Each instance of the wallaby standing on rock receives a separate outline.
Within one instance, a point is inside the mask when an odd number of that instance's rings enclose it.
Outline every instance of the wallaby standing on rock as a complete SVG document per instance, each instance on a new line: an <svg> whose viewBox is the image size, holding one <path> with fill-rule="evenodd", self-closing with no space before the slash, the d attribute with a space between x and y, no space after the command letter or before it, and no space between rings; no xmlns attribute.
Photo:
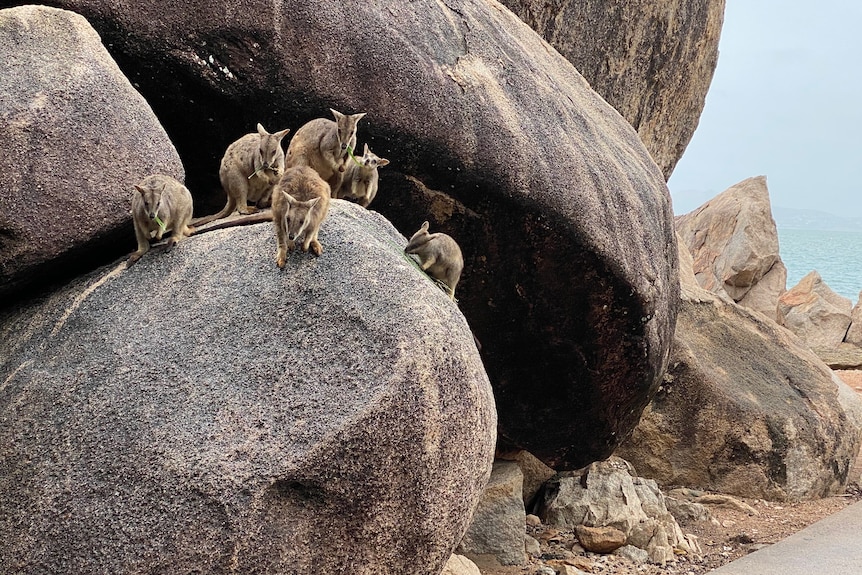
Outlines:
<svg viewBox="0 0 862 575"><path fill-rule="evenodd" d="M319 257L324 250L318 239L319 229L328 212L331 191L329 186L314 169L307 166L288 167L281 181L273 192L272 215L276 233L277 245L276 263L280 269L284 267L288 252L295 250L295 241L303 236L302 251L310 251Z"/></svg>
<svg viewBox="0 0 862 575"><path fill-rule="evenodd" d="M389 159L381 158L372 153L366 143L364 147L363 155L355 161L348 162L343 181L338 189L333 189L332 197L339 199L352 199L366 209L377 194L379 177L377 168L390 164Z"/></svg>
<svg viewBox="0 0 862 575"><path fill-rule="evenodd" d="M132 197L132 207L131 211L138 248L127 260L126 266L131 268L150 248L150 240L154 237L158 242L169 229L171 233L165 252L169 251L183 237L191 235L195 230L189 226L192 218L193 202L191 194L185 186L170 176L157 174L148 176L136 185Z"/></svg>
<svg viewBox="0 0 862 575"><path fill-rule="evenodd" d="M194 225L200 226L214 220L226 217L236 210L241 214L253 213L259 208L269 207L273 188L279 181L284 171L285 155L281 145L282 139L291 130L287 129L269 134L259 122L256 133L249 133L229 145L221 161L219 172L220 181L227 196L226 206L218 213L195 220ZM248 201L256 202L257 209L248 206Z"/></svg>
<svg viewBox="0 0 862 575"><path fill-rule="evenodd" d="M403 252L409 254L414 254L419 257L421 269L433 278L447 285L450 298L454 301L454 292L463 268L463 257L460 247L452 237L443 233L428 233L429 222L425 221L417 232L413 234Z"/></svg>
<svg viewBox="0 0 862 575"><path fill-rule="evenodd" d="M309 121L297 130L291 140L287 151L286 164L288 168L303 165L312 167L330 186L332 190L337 190L341 185L349 156L355 150L357 123L366 113L346 115L330 108L335 121L324 118L319 118Z"/></svg>

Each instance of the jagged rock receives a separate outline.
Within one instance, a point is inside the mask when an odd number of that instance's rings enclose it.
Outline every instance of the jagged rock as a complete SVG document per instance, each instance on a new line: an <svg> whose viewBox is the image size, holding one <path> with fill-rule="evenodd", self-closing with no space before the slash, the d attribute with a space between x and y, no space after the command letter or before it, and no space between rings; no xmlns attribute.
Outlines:
<svg viewBox="0 0 862 575"><path fill-rule="evenodd" d="M632 545L625 545L614 551L614 554L625 558L637 565L642 565L649 562L649 554L644 550Z"/></svg>
<svg viewBox="0 0 862 575"><path fill-rule="evenodd" d="M616 453L632 462L640 473L665 485L683 485L730 494L769 499L805 499L831 495L842 490L862 442L862 400L791 333L767 319L684 281L682 285L682 303L671 362L663 384L633 433Z"/></svg>
<svg viewBox="0 0 862 575"><path fill-rule="evenodd" d="M0 131L3 135L3 152L0 156L0 296L8 306L12 295L96 266L93 262L106 263L134 245L130 210L133 185L151 173L165 173L183 181L184 173L178 154L147 103L123 75L90 25L78 14L41 6L23 6L0 11Z"/></svg>
<svg viewBox="0 0 862 575"><path fill-rule="evenodd" d="M813 350L821 360L833 370L855 370L862 369L862 349L854 344L844 342L838 345L834 348L821 348Z"/></svg>
<svg viewBox="0 0 862 575"><path fill-rule="evenodd" d="M780 297L778 308L778 321L798 336L810 348L816 350L834 350L844 340L851 322L852 301L833 292L816 271L812 271Z"/></svg>
<svg viewBox="0 0 862 575"><path fill-rule="evenodd" d="M668 510L680 524L686 524L692 522L698 522L709 521L713 518L711 513L708 508L704 506L704 504L691 501L677 499L667 494L665 501L666 506Z"/></svg>
<svg viewBox="0 0 862 575"><path fill-rule="evenodd" d="M225 229L186 239L168 254L151 251L133 268L102 269L0 315L0 462L0 549L5 571L17 573L273 573L438 574L465 530L490 474L496 424L492 392L467 323L455 305L401 251L407 240L379 215L335 199L320 232L323 256L293 253L282 271L274 263L275 239L271 224Z"/></svg>
<svg viewBox="0 0 862 575"><path fill-rule="evenodd" d="M459 286L459 304L482 346L483 359L496 393L500 435L506 444L521 447L556 469L573 469L609 455L636 424L664 372L673 331L678 287L671 206L664 178L633 129L573 68L529 27L497 4L474 0L404 2L400 0L247 1L212 0L191 3L152 1L108 3L98 0L58 0L57 4L78 10L95 24L125 71L150 101L183 157L197 209L223 207L215 166L229 143L261 122L269 129L297 128L308 119L329 115L330 106L345 113L368 112L359 125L359 143L390 159L373 206L406 235L425 221L460 242L466 265Z"/></svg>
<svg viewBox="0 0 862 575"><path fill-rule="evenodd" d="M500 565L519 565L526 562L525 550L526 522L522 491L523 476L516 462L498 460L494 462L493 471L468 529L455 552L471 558L483 556L492 556Z"/></svg>
<svg viewBox="0 0 862 575"><path fill-rule="evenodd" d="M581 545L586 551L605 554L610 553L626 544L626 534L618 529L609 526L597 527L591 527L583 525L575 525L575 533L577 538Z"/></svg>
<svg viewBox="0 0 862 575"><path fill-rule="evenodd" d="M640 0L621 2L617 0L559 0L552 2L537 0L502 0L504 4L535 29L579 70L596 90L632 124L668 179L682 155L697 126L717 62L719 38L724 16L725 0Z"/></svg>
<svg viewBox="0 0 862 575"><path fill-rule="evenodd" d="M541 516L548 524L572 528L582 524L591 527L613 527L624 533L629 543L647 551L652 562L661 563L675 560L674 547L679 548L693 555L699 554L700 550L693 547L665 506L663 496L654 481L635 476L634 468L623 459L614 456L606 461L595 463L580 471L558 474L546 487Z"/></svg>
<svg viewBox="0 0 862 575"><path fill-rule="evenodd" d="M844 340L847 343L862 348L862 292L860 292L855 305L851 311L851 323Z"/></svg>
<svg viewBox="0 0 862 575"><path fill-rule="evenodd" d="M453 554L445 565L440 575L481 575L479 568L471 561L468 558L461 555Z"/></svg>
<svg viewBox="0 0 862 575"><path fill-rule="evenodd" d="M496 458L513 461L517 463L523 475L523 494L524 506L526 510L531 510L536 497L546 481L555 475L555 471L543 463L537 458L528 452L523 450L517 450L513 452L506 452L498 450Z"/></svg>
<svg viewBox="0 0 862 575"><path fill-rule="evenodd" d="M737 303L776 320L778 299L785 290L786 270L779 256L779 245L776 225L772 217L766 178L760 176L745 180L729 188L696 210L676 218L676 229L684 245L693 256L693 269L699 285L709 291L729 298Z"/></svg>

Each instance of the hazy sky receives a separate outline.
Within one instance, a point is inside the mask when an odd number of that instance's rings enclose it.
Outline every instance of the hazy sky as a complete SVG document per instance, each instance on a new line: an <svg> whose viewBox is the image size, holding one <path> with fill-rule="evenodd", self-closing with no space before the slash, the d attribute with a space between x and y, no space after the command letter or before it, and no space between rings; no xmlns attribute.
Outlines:
<svg viewBox="0 0 862 575"><path fill-rule="evenodd" d="M819 210L847 216L862 217L862 24L862 3L857 0L824 0L817 2L794 0L726 0L725 18L721 34L719 60L698 127L669 182L676 214L687 213L744 178L766 175L773 207Z"/></svg>

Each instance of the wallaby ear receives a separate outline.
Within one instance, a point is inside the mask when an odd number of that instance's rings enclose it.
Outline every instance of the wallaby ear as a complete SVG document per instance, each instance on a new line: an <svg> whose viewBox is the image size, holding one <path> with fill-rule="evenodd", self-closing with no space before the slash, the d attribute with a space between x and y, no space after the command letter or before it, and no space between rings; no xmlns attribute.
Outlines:
<svg viewBox="0 0 862 575"><path fill-rule="evenodd" d="M308 204L309 209L314 207L318 202L320 199L320 197L316 197L311 200L309 200L307 206Z"/></svg>
<svg viewBox="0 0 862 575"><path fill-rule="evenodd" d="M387 165L391 162L388 159L384 158L379 158L378 161L378 167L382 167Z"/></svg>
<svg viewBox="0 0 862 575"><path fill-rule="evenodd" d="M365 142L364 147L363 155L368 155L370 151L367 142L366 144Z"/></svg>
<svg viewBox="0 0 862 575"><path fill-rule="evenodd" d="M288 202L288 205L293 206L296 202L295 198L291 195L285 190L282 189L281 192L285 197Z"/></svg>
<svg viewBox="0 0 862 575"><path fill-rule="evenodd" d="M344 115L336 110L332 108L330 108L330 110L336 120L337 121L341 119Z"/></svg>
<svg viewBox="0 0 862 575"><path fill-rule="evenodd" d="M145 195L146 191L145 189L138 185L134 185L134 187L142 196Z"/></svg>
<svg viewBox="0 0 862 575"><path fill-rule="evenodd" d="M427 232L429 228L429 222L425 220L420 228L421 231L423 231Z"/></svg>
<svg viewBox="0 0 862 575"><path fill-rule="evenodd" d="M352 117L353 118L356 123L366 115L366 113L356 113L358 114L353 114Z"/></svg>
<svg viewBox="0 0 862 575"><path fill-rule="evenodd" d="M282 140L290 131L290 129L284 129L274 134L277 138L278 140Z"/></svg>
<svg viewBox="0 0 862 575"><path fill-rule="evenodd" d="M262 136L265 136L270 135L262 125L261 123L257 123L257 130L258 134Z"/></svg>

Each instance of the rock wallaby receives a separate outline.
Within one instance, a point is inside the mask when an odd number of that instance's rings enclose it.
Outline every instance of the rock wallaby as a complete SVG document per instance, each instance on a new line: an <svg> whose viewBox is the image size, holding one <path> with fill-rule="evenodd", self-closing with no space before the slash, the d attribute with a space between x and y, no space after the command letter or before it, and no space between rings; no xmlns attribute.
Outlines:
<svg viewBox="0 0 862 575"><path fill-rule="evenodd" d="M297 130L291 140L287 151L286 168L304 165L312 167L330 186L332 190L337 190L341 185L349 156L355 148L357 124L366 113L346 115L330 108L335 120L317 118L306 123Z"/></svg>
<svg viewBox="0 0 862 575"><path fill-rule="evenodd" d="M454 300L454 292L463 268L463 257L460 247L452 237L443 233L428 233L429 222L425 221L417 232L413 234L404 250L408 254L413 254L419 257L421 269L433 278L447 285L450 298Z"/></svg>
<svg viewBox="0 0 862 575"><path fill-rule="evenodd" d="M191 194L185 186L170 176L157 174L148 176L134 186L131 211L138 248L128 259L126 264L128 268L140 259L150 248L150 241L153 237L159 242L167 231L171 232L165 251L169 251L182 237L191 235L195 230L189 226L192 218L193 202Z"/></svg>
<svg viewBox="0 0 862 575"><path fill-rule="evenodd" d="M349 161L341 184L338 190L333 189L332 197L339 199L349 199L354 200L363 207L367 208L376 195L378 188L378 168L390 164L389 159L381 158L371 152L366 142L362 157Z"/></svg>
<svg viewBox="0 0 862 575"><path fill-rule="evenodd" d="M290 130L286 129L271 134L258 122L256 133L249 133L229 145L221 161L219 172L221 184L227 196L226 206L218 213L194 220L194 225L200 226L216 219L224 218L236 211L242 214L252 213L259 208L269 207L273 188L279 181L284 171L285 155L281 145L282 140ZM258 208L248 207L248 201L254 202Z"/></svg>
<svg viewBox="0 0 862 575"><path fill-rule="evenodd" d="M279 268L284 267L288 252L295 250L295 242L303 237L302 251L310 251L317 256L322 254L323 248L318 239L319 229L328 212L331 191L329 186L314 169L307 166L296 166L287 168L280 182L273 192L272 213L277 242L276 262Z"/></svg>

